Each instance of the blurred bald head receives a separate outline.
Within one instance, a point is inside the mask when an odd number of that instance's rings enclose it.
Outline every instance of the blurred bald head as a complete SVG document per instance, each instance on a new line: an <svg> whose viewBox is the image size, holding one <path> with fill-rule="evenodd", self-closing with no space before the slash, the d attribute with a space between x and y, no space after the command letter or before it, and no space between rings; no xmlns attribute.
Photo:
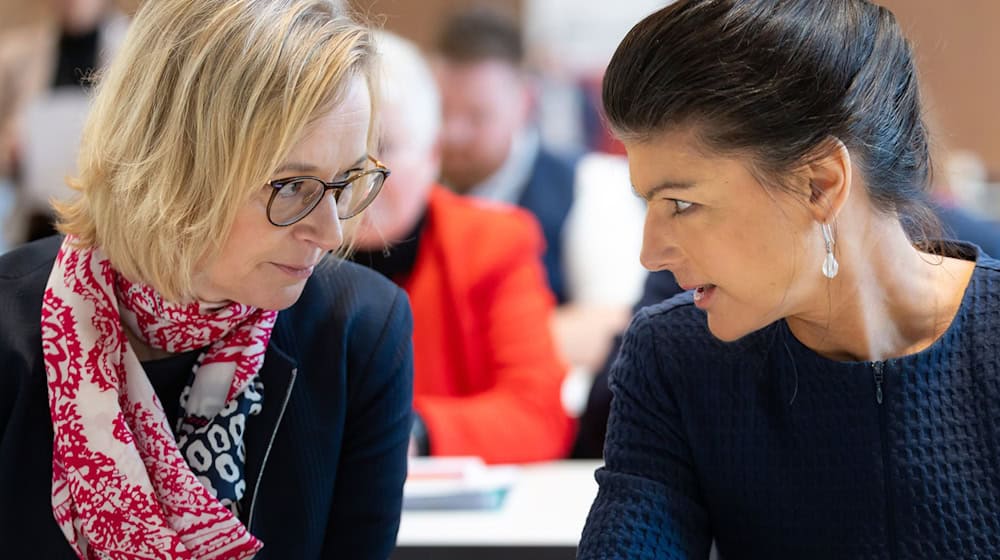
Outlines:
<svg viewBox="0 0 1000 560"><path fill-rule="evenodd" d="M413 43L387 32L379 32L376 37L382 65L379 87L380 93L378 137L378 157L392 172L378 197L366 214L364 223L359 229L357 244L359 248L369 250L399 242L412 231L426 207L431 187L435 182L440 171L439 139L441 126L441 100L434 77L423 55Z"/></svg>

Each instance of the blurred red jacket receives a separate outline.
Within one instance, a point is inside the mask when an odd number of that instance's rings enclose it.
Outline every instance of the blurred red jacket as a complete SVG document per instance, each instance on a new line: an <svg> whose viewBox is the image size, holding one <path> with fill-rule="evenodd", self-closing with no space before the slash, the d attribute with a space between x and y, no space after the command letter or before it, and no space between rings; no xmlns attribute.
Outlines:
<svg viewBox="0 0 1000 560"><path fill-rule="evenodd" d="M426 226L421 236L415 265L409 278L402 284L411 299L414 322L414 405L428 429L432 455L477 455L491 463L542 461L565 457L573 438L574 422L566 415L561 400L561 386L568 368L559 358L550 330L555 301L548 288L541 259L545 243L535 218L519 208L462 197L435 186L430 196Z"/></svg>

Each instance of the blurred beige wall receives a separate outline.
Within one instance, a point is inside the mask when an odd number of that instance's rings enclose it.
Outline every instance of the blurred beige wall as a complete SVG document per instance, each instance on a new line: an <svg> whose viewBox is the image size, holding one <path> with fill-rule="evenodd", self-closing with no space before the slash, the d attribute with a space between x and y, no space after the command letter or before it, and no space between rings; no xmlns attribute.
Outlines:
<svg viewBox="0 0 1000 560"><path fill-rule="evenodd" d="M985 161L992 174L1000 177L1000 35L996 29L1000 19L1000 0L882 0L882 4L893 10L907 35L914 44L934 141L939 149L962 149L976 151Z"/></svg>
<svg viewBox="0 0 1000 560"><path fill-rule="evenodd" d="M40 2L28 0L0 0L0 33L9 29L36 22L44 16L44 5Z"/></svg>
<svg viewBox="0 0 1000 560"><path fill-rule="evenodd" d="M936 148L971 150L980 154L993 174L1000 175L1000 48L1000 33L995 32L1000 19L1000 0L879 0L896 14L905 32L914 44L934 141ZM483 4L482 0L351 0L353 6L363 13L383 15L385 27L409 38L424 46L430 45L441 21L448 13L467 6ZM502 7L515 14L524 12L524 0L494 0L488 4Z"/></svg>
<svg viewBox="0 0 1000 560"><path fill-rule="evenodd" d="M485 6L502 11L516 18L521 17L523 0L350 0L350 4L359 12L387 29L412 40L424 48L430 47L441 24L448 15L462 9L477 6Z"/></svg>
<svg viewBox="0 0 1000 560"><path fill-rule="evenodd" d="M47 18L47 2L43 0L0 0L0 33L9 29L38 22ZM128 13L133 13L142 0L113 0L120 8Z"/></svg>
<svg viewBox="0 0 1000 560"><path fill-rule="evenodd" d="M926 93L926 103L935 132L935 142L950 149L965 149L975 151L983 157L993 174L1000 176L1000 39L995 29L1000 19L1000 0L880 0L896 13L905 31L915 45L922 80ZM523 12L524 0L355 0L350 0L354 8L371 20L426 47L431 44L441 22L449 13L465 7L484 4L503 9L516 16ZM39 0L0 0L0 31L42 18L45 3ZM136 5L140 0L117 0L128 9Z"/></svg>

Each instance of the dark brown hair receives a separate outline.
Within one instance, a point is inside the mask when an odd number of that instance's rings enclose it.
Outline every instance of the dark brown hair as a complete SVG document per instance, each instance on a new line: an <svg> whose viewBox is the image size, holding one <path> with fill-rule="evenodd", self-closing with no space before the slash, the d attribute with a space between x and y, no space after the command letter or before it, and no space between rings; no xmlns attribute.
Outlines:
<svg viewBox="0 0 1000 560"><path fill-rule="evenodd" d="M436 43L437 52L450 61L460 63L476 63L488 60L499 60L519 68L524 58L524 50L521 30L515 21L503 14L492 9L482 8L475 8L470 10L454 14L445 24L439 33Z"/></svg>
<svg viewBox="0 0 1000 560"><path fill-rule="evenodd" d="M694 126L704 147L714 152L747 154L764 182L780 187L782 177L829 146L831 137L843 141L866 180L868 192L877 210L897 214L915 242L926 242L926 235L938 228L925 203L930 171L928 144L911 50L890 11L865 0L681 0L646 17L629 32L610 61L603 83L603 105L609 125L622 139L644 141L673 126Z"/></svg>

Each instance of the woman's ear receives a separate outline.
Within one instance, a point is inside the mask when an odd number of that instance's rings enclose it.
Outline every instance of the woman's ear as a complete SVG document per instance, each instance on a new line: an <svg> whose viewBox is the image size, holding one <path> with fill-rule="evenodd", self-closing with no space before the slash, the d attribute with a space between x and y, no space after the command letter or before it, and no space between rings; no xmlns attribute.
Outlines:
<svg viewBox="0 0 1000 560"><path fill-rule="evenodd" d="M852 161L847 147L839 139L833 138L824 147L827 154L807 164L806 172L810 191L809 206L815 220L820 223L827 223L832 221L840 212L847 200L852 186Z"/></svg>

